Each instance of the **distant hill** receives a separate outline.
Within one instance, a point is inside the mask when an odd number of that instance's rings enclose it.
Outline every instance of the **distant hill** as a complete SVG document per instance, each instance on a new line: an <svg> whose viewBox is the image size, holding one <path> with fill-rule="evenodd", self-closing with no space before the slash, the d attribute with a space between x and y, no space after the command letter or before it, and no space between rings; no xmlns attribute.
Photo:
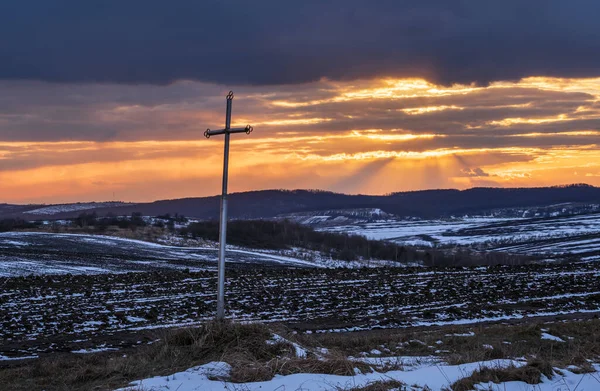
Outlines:
<svg viewBox="0 0 600 391"><path fill-rule="evenodd" d="M235 193L229 195L229 217L233 219L268 218L291 214L348 209L379 209L387 214L428 218L469 215L481 215L508 208L540 208L562 204L600 204L600 188L582 184L564 186L533 188L475 188L464 190L449 189L402 192L379 196L367 195L349 195L323 191L305 190L270 190ZM108 215L128 215L137 211L145 215L178 214L201 219L218 219L220 200L219 196L163 200L147 203L111 203L86 204L85 209L74 204L56 206L46 205L16 205L0 204L0 218L17 217L28 219L58 219L75 217L84 211L88 213L94 212L101 216Z"/></svg>

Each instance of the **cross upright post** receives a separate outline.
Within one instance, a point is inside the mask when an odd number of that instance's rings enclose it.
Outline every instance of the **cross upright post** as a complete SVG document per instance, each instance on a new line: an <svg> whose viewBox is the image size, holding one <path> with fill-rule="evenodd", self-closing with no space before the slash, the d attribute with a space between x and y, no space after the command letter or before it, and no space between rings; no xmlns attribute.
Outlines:
<svg viewBox="0 0 600 391"><path fill-rule="evenodd" d="M253 127L249 125L243 128L231 128L231 120L232 102L234 95L231 90L226 97L226 113L225 128L220 130L213 130L207 129L204 133L204 137L209 138L214 135L225 134L224 147L223 176L222 185L222 191L220 211L219 239L218 266L217 312L216 317L217 320L223 320L225 316L225 256L226 242L227 220L227 197L228 175L229 151L230 134L235 133L244 133L248 134L253 131Z"/></svg>

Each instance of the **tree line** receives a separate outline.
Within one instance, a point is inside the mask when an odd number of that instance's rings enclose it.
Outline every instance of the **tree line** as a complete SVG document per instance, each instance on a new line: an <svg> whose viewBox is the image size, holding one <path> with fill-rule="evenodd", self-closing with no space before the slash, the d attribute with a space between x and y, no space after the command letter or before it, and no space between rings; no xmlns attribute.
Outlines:
<svg viewBox="0 0 600 391"><path fill-rule="evenodd" d="M387 241L371 240L359 235L318 231L310 227L287 220L280 221L262 220L233 220L228 223L227 232L227 243L240 246L263 249L282 250L297 247L321 252L337 260L350 261L361 259L372 259L393 261L403 263L421 262L427 265L457 265L521 263L528 261L526 258L502 253L495 253L484 254L465 249L444 251L435 249L419 249ZM190 224L186 227L179 230L180 234L187 237L218 241L219 237L219 221L203 221Z"/></svg>
<svg viewBox="0 0 600 391"><path fill-rule="evenodd" d="M156 216L150 223L144 218L140 212L134 212L129 216L112 216L98 217L95 212L89 213L84 212L76 218L71 220L71 225L82 228L90 228L97 232L102 232L112 226L124 229L136 230L138 228L150 225L161 228L166 228L174 232L177 223L182 224L188 221L186 217L177 213L173 215L167 214Z"/></svg>
<svg viewBox="0 0 600 391"><path fill-rule="evenodd" d="M8 218L0 220L0 232L7 232L20 229L30 229L38 227L41 225L41 222L32 222L21 219L15 218Z"/></svg>

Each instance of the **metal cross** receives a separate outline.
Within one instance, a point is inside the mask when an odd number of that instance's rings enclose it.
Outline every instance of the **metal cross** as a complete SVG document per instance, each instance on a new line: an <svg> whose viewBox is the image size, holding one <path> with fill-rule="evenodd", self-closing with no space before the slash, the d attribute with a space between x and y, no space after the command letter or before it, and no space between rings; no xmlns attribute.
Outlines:
<svg viewBox="0 0 600 391"><path fill-rule="evenodd" d="M228 173L229 148L230 134L235 133L244 133L249 134L253 131L253 127L249 125L243 128L231 128L231 116L232 102L234 95L231 90L226 97L226 115L225 128L220 130L212 130L208 129L203 133L206 138L216 135L225 134L223 171L222 192L220 214L219 240L218 281L217 304L217 312L216 319L220 320L224 319L225 311L225 302L224 298L225 294L225 254L227 221L227 195Z"/></svg>

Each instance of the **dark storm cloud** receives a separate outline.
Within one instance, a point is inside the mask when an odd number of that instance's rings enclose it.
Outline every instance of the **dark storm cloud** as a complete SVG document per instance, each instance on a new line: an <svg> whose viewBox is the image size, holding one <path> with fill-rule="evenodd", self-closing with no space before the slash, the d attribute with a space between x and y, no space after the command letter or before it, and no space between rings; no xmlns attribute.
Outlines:
<svg viewBox="0 0 600 391"><path fill-rule="evenodd" d="M185 79L234 84L268 84L301 83L325 77L333 79L351 79L378 76L416 76L443 83L504 80L533 75L569 76L578 77L596 75L600 62L600 30L597 19L600 12L600 2L593 0L569 1L560 0L450 1L296 1L183 1L169 2L153 0L135 1L71 1L24 0L2 2L0 8L0 79L32 79L59 82L169 83L175 80Z"/></svg>

